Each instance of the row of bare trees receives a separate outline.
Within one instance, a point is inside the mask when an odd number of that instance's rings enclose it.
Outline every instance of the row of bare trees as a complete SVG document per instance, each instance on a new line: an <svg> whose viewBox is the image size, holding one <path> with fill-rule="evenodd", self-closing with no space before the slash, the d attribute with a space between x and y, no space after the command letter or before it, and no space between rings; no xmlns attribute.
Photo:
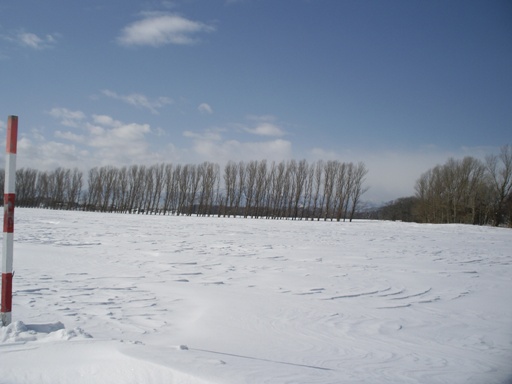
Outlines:
<svg viewBox="0 0 512 384"><path fill-rule="evenodd" d="M320 161L310 164L306 160L269 163L265 160L244 162L228 162L222 170L218 164L207 162L200 164L157 164L149 166L134 165L125 167L104 166L90 169L85 177L81 170L59 168L49 173L28 168L19 169L16 173L16 200L19 207L47 207L57 209L81 209L94 211L156 214L207 215L330 220L352 220L362 196L367 189L363 184L368 171L363 163L354 164L335 161ZM1 174L0 183L3 184L3 174Z"/></svg>
<svg viewBox="0 0 512 384"><path fill-rule="evenodd" d="M390 203L381 209L379 218L397 219L430 223L463 223L483 225L505 225L512 226L512 146L508 145L501 148L499 155L491 155L486 157L484 161L471 157L466 157L461 160L450 159L443 165L439 165L422 174L415 184L416 193L414 197L402 198Z"/></svg>

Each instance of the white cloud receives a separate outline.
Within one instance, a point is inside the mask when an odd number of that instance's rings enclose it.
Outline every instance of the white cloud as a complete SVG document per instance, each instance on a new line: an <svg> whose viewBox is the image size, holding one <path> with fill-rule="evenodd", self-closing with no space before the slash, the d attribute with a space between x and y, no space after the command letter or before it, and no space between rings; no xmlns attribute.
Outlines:
<svg viewBox="0 0 512 384"><path fill-rule="evenodd" d="M20 32L13 38L9 38L9 40L12 40L23 46L38 50L46 49L53 47L56 43L56 35L47 34L47 35L41 37L33 33L24 32Z"/></svg>
<svg viewBox="0 0 512 384"><path fill-rule="evenodd" d="M75 144L68 144L60 142L47 140L36 132L29 138L22 136L18 141L18 158L17 162L19 167L35 168L41 170L53 170L58 167L76 168L82 168L85 163L91 158L89 153L85 150L76 146Z"/></svg>
<svg viewBox="0 0 512 384"><path fill-rule="evenodd" d="M94 123L105 126L110 127L118 127L123 124L119 120L115 120L111 117L106 115L92 115L92 116Z"/></svg>
<svg viewBox="0 0 512 384"><path fill-rule="evenodd" d="M284 135L285 134L283 130L274 124L270 123L261 123L254 127L250 128L245 128L245 131L252 134L256 135L265 136L279 137Z"/></svg>
<svg viewBox="0 0 512 384"><path fill-rule="evenodd" d="M152 129L152 132L158 136L162 137L166 135L166 131L162 128L161 127L157 127Z"/></svg>
<svg viewBox="0 0 512 384"><path fill-rule="evenodd" d="M198 106L198 108L199 112L203 114L212 114L213 112L213 111L212 107L208 104L207 103L203 103Z"/></svg>
<svg viewBox="0 0 512 384"><path fill-rule="evenodd" d="M43 156L50 156L49 153L57 159L62 159L63 156L68 157L68 161L60 163L78 166L80 168L88 166L129 164L134 163L146 164L151 157L157 161L161 161L160 157L155 155L149 148L149 136L153 133L149 124L125 123L106 115L95 114L89 117L79 111L71 111L65 108L54 108L49 114L59 120L61 124L81 129L81 134L66 131L56 130L54 136L57 141L48 140L36 132L30 137L38 143L31 144L27 142L27 150L34 151L34 147L40 148L47 147L51 148L51 152L41 153L39 149L30 155L32 157ZM72 149L75 153L74 158L69 158ZM56 153L59 147L63 152ZM45 160L42 165L49 162Z"/></svg>
<svg viewBox="0 0 512 384"><path fill-rule="evenodd" d="M222 138L221 133L226 131L223 129L206 129L205 131L200 133L189 131L188 130L183 132L183 136L187 138L196 139L194 140L211 141L220 141Z"/></svg>
<svg viewBox="0 0 512 384"><path fill-rule="evenodd" d="M54 108L47 113L55 118L59 120L62 125L75 128L79 126L80 122L85 118L85 114L81 111L72 111L65 108Z"/></svg>
<svg viewBox="0 0 512 384"><path fill-rule="evenodd" d="M85 127L88 132L92 135L96 136L100 136L104 134L106 130L106 129L99 125L92 124L90 123L86 123Z"/></svg>
<svg viewBox="0 0 512 384"><path fill-rule="evenodd" d="M265 116L248 116L247 119L251 121L250 126L243 124L232 124L227 128L216 127L197 132L188 130L183 132L183 136L192 140L192 151L189 157L193 157L202 161L210 161L225 164L228 160L240 161L259 160L266 159L270 161L279 161L292 158L292 142L279 138L286 133L275 123L276 117L264 115ZM243 132L247 132L257 136L261 136L261 140L242 141L237 139L233 136Z"/></svg>
<svg viewBox="0 0 512 384"><path fill-rule="evenodd" d="M200 155L208 157L224 163L230 160L245 160L243 161L258 160L279 161L292 158L292 146L291 142L285 140L277 139L277 140L257 142L242 142L235 140L226 141L218 146L210 146L198 144L194 147L195 151Z"/></svg>
<svg viewBox="0 0 512 384"><path fill-rule="evenodd" d="M79 135L72 132L66 131L68 132L63 132L59 130L55 131L55 137L79 143L81 143L85 141L85 136L83 135Z"/></svg>
<svg viewBox="0 0 512 384"><path fill-rule="evenodd" d="M158 110L168 105L173 104L173 100L167 97L160 97L156 99L151 100L144 95L138 93L134 93L126 95L121 95L113 91L109 90L103 90L101 93L106 96L113 99L122 101L135 107L147 109L154 114L158 114Z"/></svg>
<svg viewBox="0 0 512 384"><path fill-rule="evenodd" d="M161 13L146 13L144 18L133 23L125 27L118 38L118 42L122 45L129 46L135 45L156 47L169 44L187 45L196 44L199 40L195 37L198 33L213 32L215 28L203 23L187 19L181 16L175 14Z"/></svg>
<svg viewBox="0 0 512 384"><path fill-rule="evenodd" d="M88 131L91 135L88 144L94 147L119 147L139 145L144 139L146 134L151 132L150 126L147 124L140 124L134 123L124 124L106 116L101 116L101 121L102 119L105 125L97 124L99 125L87 124ZM96 124L98 121L98 115L95 115ZM117 122L114 124L111 122Z"/></svg>
<svg viewBox="0 0 512 384"><path fill-rule="evenodd" d="M114 138L126 141L134 141L143 139L146 134L151 132L149 124L140 124L132 123L117 127L111 130L111 132Z"/></svg>
<svg viewBox="0 0 512 384"><path fill-rule="evenodd" d="M263 116L249 116L248 119L255 122L250 126L242 126L242 130L253 135L275 137L281 137L286 134L284 130L274 123L276 119L274 116L265 115Z"/></svg>
<svg viewBox="0 0 512 384"><path fill-rule="evenodd" d="M199 140L195 141L193 145L193 150L196 157L210 161L217 162L223 164L230 160L240 161L241 160L246 161L264 159L271 161L279 161L292 158L292 146L291 142L280 139L260 142L241 142L237 140L230 140L218 142Z"/></svg>

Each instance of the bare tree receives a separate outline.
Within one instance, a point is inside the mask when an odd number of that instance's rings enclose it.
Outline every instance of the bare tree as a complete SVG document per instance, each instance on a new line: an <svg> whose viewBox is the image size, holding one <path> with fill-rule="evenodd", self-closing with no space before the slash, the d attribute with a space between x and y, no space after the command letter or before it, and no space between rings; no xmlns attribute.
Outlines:
<svg viewBox="0 0 512 384"><path fill-rule="evenodd" d="M268 184L269 202L268 206L269 210L267 216L267 217L275 219L281 216L281 209L284 196L285 174L286 166L283 160L280 164L272 163L269 176L269 186Z"/></svg>
<svg viewBox="0 0 512 384"><path fill-rule="evenodd" d="M313 197L313 189L314 183L315 167L313 163L308 169L307 174L305 187L304 198L304 202L300 217L303 218L308 219L311 217Z"/></svg>
<svg viewBox="0 0 512 384"><path fill-rule="evenodd" d="M420 221L427 222L431 222L431 204L429 203L431 200L431 194L430 183L432 171L430 170L423 173L417 181L415 185L416 197L418 201L417 208L418 217Z"/></svg>
<svg viewBox="0 0 512 384"><path fill-rule="evenodd" d="M128 192L129 194L128 188L129 184L128 175L128 168L125 166L117 170L117 181L114 190L114 199L116 202L117 207L117 211L125 213L129 210L128 205Z"/></svg>
<svg viewBox="0 0 512 384"><path fill-rule="evenodd" d="M197 192L199 188L200 181L202 180L202 172L203 168L195 165L191 165L189 173L188 204L188 215L193 215L196 202Z"/></svg>
<svg viewBox="0 0 512 384"><path fill-rule="evenodd" d="M145 199L144 208L146 214L152 214L157 212L159 205L163 187L164 164L156 164L147 168L145 176Z"/></svg>
<svg viewBox="0 0 512 384"><path fill-rule="evenodd" d="M51 205L53 208L57 208L61 209L64 208L65 202L64 203L65 190L69 177L70 171L63 168L59 167L49 174L49 192L51 196Z"/></svg>
<svg viewBox="0 0 512 384"><path fill-rule="evenodd" d="M208 185L207 193L208 199L207 198L208 206L207 215L213 214L213 207L219 193L220 185L220 167L218 164L210 163L208 169L206 181Z"/></svg>
<svg viewBox="0 0 512 384"><path fill-rule="evenodd" d="M76 168L72 172L70 179L69 185L67 189L67 194L66 199L68 203L68 209L74 209L78 207L80 202L80 197L82 192L83 184L83 172Z"/></svg>
<svg viewBox="0 0 512 384"><path fill-rule="evenodd" d="M465 157L459 165L458 173L457 204L454 208L458 211L457 215L459 222L466 223L475 223L477 210L477 205L481 197L479 194L483 192L481 186L484 181L485 168L482 162L472 157Z"/></svg>
<svg viewBox="0 0 512 384"><path fill-rule="evenodd" d="M295 197L296 181L295 175L297 167L297 164L295 160L291 160L286 163L286 167L284 179L283 194L280 217L289 218L291 217L293 209L293 202Z"/></svg>
<svg viewBox="0 0 512 384"><path fill-rule="evenodd" d="M175 169L176 176L175 177L177 181L178 185L178 205L176 211L177 215L184 214L186 213L186 205L189 188L190 184L188 180L189 180L189 174L190 166L188 165L183 166L178 165Z"/></svg>
<svg viewBox="0 0 512 384"><path fill-rule="evenodd" d="M35 206L36 202L36 186L38 171L33 169L27 168L22 168L16 171L16 201L17 205L21 206L30 207Z"/></svg>
<svg viewBox="0 0 512 384"><path fill-rule="evenodd" d="M48 207L50 202L49 197L49 178L47 172L39 172L36 185L36 200L40 206Z"/></svg>
<svg viewBox="0 0 512 384"><path fill-rule="evenodd" d="M350 197L352 202L352 206L349 219L350 223L353 220L356 210L360 202L361 196L369 189L363 185L366 175L368 171L364 163L360 162L354 167L353 178L353 182L350 194Z"/></svg>
<svg viewBox="0 0 512 384"><path fill-rule="evenodd" d="M285 187L287 198L287 206L284 215L287 218L292 218L292 220L296 219L295 209L295 205L297 196L296 192L298 188L297 183L297 170L298 166L296 160L291 160L287 163L286 176L286 183Z"/></svg>
<svg viewBox="0 0 512 384"><path fill-rule="evenodd" d="M302 201L306 186L306 181L309 167L305 159L302 159L298 164L294 166L295 170L293 173L294 177L294 182L295 188L292 203L293 201L293 206L292 217L297 218L299 217L299 207L302 203L303 208L305 205L305 201Z"/></svg>
<svg viewBox="0 0 512 384"><path fill-rule="evenodd" d="M346 166L346 175L345 184L346 182L345 188L347 195L346 199L344 200L343 215L343 221L346 221L347 217L349 213L349 206L351 202L353 186L355 178L355 167L353 163L348 163Z"/></svg>
<svg viewBox="0 0 512 384"><path fill-rule="evenodd" d="M334 209L335 213L335 217L338 222L340 221L342 217L346 217L346 213L344 210L347 205L349 197L349 183L348 179L347 174L348 167L346 163L342 163L338 166L335 184L336 185L335 192L335 205Z"/></svg>
<svg viewBox="0 0 512 384"><path fill-rule="evenodd" d="M250 161L246 167L246 175L245 192L244 190L245 196L245 202L244 217L247 218L250 213L253 206L254 199L258 167L258 161Z"/></svg>
<svg viewBox="0 0 512 384"><path fill-rule="evenodd" d="M112 166L104 166L99 169L99 192L100 200L98 204L102 212L105 212L114 210L116 202L113 198L116 184L117 173L117 169Z"/></svg>
<svg viewBox="0 0 512 384"><path fill-rule="evenodd" d="M435 167L421 175L415 185L417 200L415 213L422 222L458 223L476 223L482 220L484 211L481 206L486 198L487 193L485 185L484 166L480 161L471 157L467 157L462 160L449 159L444 165Z"/></svg>
<svg viewBox="0 0 512 384"><path fill-rule="evenodd" d="M323 216L325 222L329 216L332 218L331 205L332 205L334 188L339 164L337 161L329 161L324 164L323 195L321 204L324 208L324 214Z"/></svg>
<svg viewBox="0 0 512 384"><path fill-rule="evenodd" d="M88 173L88 182L87 197L86 210L94 210L98 209L100 199L101 187L101 183L99 175L99 171L97 167L93 167L95 168L90 169Z"/></svg>
<svg viewBox="0 0 512 384"><path fill-rule="evenodd" d="M237 174L237 164L230 160L225 166L223 175L224 181L225 196L223 207L223 213L224 217L229 217L233 213L233 209L235 202L236 194Z"/></svg>
<svg viewBox="0 0 512 384"><path fill-rule="evenodd" d="M233 214L236 216L240 214L239 210L241 202L244 192L245 188L246 176L246 167L243 161L240 161L237 165L237 176L235 192L234 199L234 210Z"/></svg>
<svg viewBox="0 0 512 384"><path fill-rule="evenodd" d="M207 162L198 165L199 171L200 176L201 174L201 179L199 185L199 195L198 200L197 213L196 211L197 216L205 216L207 208L206 199L207 191L206 178L208 166Z"/></svg>
<svg viewBox="0 0 512 384"><path fill-rule="evenodd" d="M174 177L175 176L173 164L165 164L164 176L165 174L164 181L164 186L165 188L163 206L163 213L165 216L168 212L172 213L175 211L177 204L177 183Z"/></svg>
<svg viewBox="0 0 512 384"><path fill-rule="evenodd" d="M491 155L486 158L486 162L487 172L490 178L490 182L494 197L494 225L498 226L502 224L505 218L506 201L510 196L512 192L512 146L508 145L502 147L499 156Z"/></svg>
<svg viewBox="0 0 512 384"><path fill-rule="evenodd" d="M323 169L324 161L318 161L314 168L313 191L313 205L311 215L312 220L316 217L319 221L322 211L322 206L319 207L319 201L321 188L322 184Z"/></svg>
<svg viewBox="0 0 512 384"><path fill-rule="evenodd" d="M155 189L153 203L152 210L156 212L160 212L160 207L164 185L165 178L164 176L165 170L165 166L162 162L156 166L154 171L155 183Z"/></svg>
<svg viewBox="0 0 512 384"><path fill-rule="evenodd" d="M128 186L127 191L127 208L130 213L136 212L139 213L142 209L141 205L143 201L144 191L144 182L146 167L144 166L133 165L129 167L127 174L127 182Z"/></svg>
<svg viewBox="0 0 512 384"><path fill-rule="evenodd" d="M212 163L206 162L200 165L201 170L200 172L202 179L200 184L199 201L198 211L197 214L205 216L206 215L210 216L212 212L213 204L215 196L215 186L218 180L219 166Z"/></svg>
<svg viewBox="0 0 512 384"><path fill-rule="evenodd" d="M266 160L263 160L258 163L258 168L256 180L256 187L254 196L255 206L252 216L257 218L263 215L265 207L266 193L268 180L267 177L267 164Z"/></svg>

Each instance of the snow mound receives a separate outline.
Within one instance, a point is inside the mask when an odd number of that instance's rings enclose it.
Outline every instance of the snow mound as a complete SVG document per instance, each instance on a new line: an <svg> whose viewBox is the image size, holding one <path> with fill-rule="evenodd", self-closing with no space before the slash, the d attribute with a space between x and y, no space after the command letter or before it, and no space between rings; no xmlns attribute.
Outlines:
<svg viewBox="0 0 512 384"><path fill-rule="evenodd" d="M25 324L21 321L16 321L7 326L0 328L0 343L21 343L33 341L38 341L42 342L47 341L52 341L78 339L85 339L92 338L92 336L78 327L71 330L66 330L64 324L60 322L44 324L35 324L29 325Z"/></svg>
<svg viewBox="0 0 512 384"><path fill-rule="evenodd" d="M88 340L39 343L30 342L21 344L0 344L1 363L0 368L2 375L1 383L18 384L66 384L70 383L79 384L113 383L134 384L146 383L157 384L210 384L213 383L180 371L164 364L156 364L136 356L129 356L123 352L126 346L122 342L99 340L89 338ZM9 329L20 328L20 322L11 325ZM9 348L9 353L2 352L2 346ZM145 350L144 346L137 345L144 350L138 354L145 355Z"/></svg>

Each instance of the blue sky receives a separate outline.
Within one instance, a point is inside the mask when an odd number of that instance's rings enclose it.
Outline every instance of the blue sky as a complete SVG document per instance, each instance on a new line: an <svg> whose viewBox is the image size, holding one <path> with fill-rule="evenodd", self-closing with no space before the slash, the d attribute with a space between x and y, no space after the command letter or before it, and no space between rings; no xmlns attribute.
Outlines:
<svg viewBox="0 0 512 384"><path fill-rule="evenodd" d="M159 162L192 163L264 159L277 161L290 159L364 161L368 169L366 200L383 201L414 194L414 183L422 172L453 157L470 155L481 158L512 142L512 1L437 0L429 1L403 0L183 0L169 1L91 0L79 2L60 0L7 0L0 2L0 129L4 140L7 115L19 115L18 166L49 170L60 167L85 169L105 165L153 164Z"/></svg>

